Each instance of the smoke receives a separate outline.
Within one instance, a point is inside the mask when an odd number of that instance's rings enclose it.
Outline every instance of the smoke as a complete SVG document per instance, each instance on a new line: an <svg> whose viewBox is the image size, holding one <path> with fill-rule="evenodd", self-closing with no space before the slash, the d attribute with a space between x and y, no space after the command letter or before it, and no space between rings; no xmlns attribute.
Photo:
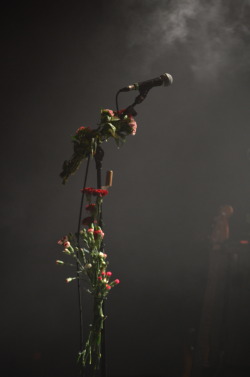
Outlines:
<svg viewBox="0 0 250 377"><path fill-rule="evenodd" d="M209 1L199 0L157 1L147 1L143 2L132 1L126 2L126 12L129 18L128 44L130 49L140 48L146 53L143 61L145 70L149 70L155 60L172 51L184 50L195 77L200 80L215 78L225 70L230 70L236 72L240 70L248 70L250 61L250 46L249 42L250 36L250 0L213 0Z"/></svg>

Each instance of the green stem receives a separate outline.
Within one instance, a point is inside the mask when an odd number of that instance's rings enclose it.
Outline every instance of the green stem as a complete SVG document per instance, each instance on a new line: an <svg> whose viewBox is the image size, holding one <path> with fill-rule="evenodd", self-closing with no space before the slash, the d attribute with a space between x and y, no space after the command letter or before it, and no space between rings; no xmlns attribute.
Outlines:
<svg viewBox="0 0 250 377"><path fill-rule="evenodd" d="M93 372L99 368L100 361L101 357L101 340L103 325L105 318L103 312L103 298L94 297L93 310L93 320L87 341L85 347L84 351L80 354L80 358L84 366L88 365L92 365Z"/></svg>

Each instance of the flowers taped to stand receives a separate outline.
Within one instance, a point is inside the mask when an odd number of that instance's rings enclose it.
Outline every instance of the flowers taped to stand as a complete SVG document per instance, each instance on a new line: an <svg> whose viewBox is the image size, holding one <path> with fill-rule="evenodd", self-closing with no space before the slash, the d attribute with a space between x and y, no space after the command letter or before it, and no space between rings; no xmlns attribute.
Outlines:
<svg viewBox="0 0 250 377"><path fill-rule="evenodd" d="M100 123L96 129L92 129L88 127L82 127L78 128L75 134L72 138L73 144L73 154L70 160L63 161L63 169L60 176L65 184L70 175L74 174L79 167L82 161L90 156L94 156L96 152L97 146L110 138L114 139L118 147L119 147L125 142L128 135L136 135L137 125L132 115L128 114L124 115L124 110L117 112L107 109L101 109L101 119Z"/></svg>
<svg viewBox="0 0 250 377"><path fill-rule="evenodd" d="M66 278L66 282L68 283L74 280L83 278L86 282L86 289L93 297L93 319L84 349L79 352L79 359L85 367L87 365L92 365L93 369L98 369L101 356L101 340L103 325L105 318L103 311L103 302L113 287L120 283L119 279L112 279L112 272L107 270L108 266L107 255L103 249L103 243L104 233L100 225L100 221L101 205L104 197L108 194L107 190L96 189L92 188L84 188L88 203L85 209L90 212L89 221L83 220L84 227L81 229L79 234L80 242L78 240L78 235L69 234L58 241L58 244L63 247L63 253L73 258L76 262L77 271L75 276ZM57 259L57 265L69 264Z"/></svg>

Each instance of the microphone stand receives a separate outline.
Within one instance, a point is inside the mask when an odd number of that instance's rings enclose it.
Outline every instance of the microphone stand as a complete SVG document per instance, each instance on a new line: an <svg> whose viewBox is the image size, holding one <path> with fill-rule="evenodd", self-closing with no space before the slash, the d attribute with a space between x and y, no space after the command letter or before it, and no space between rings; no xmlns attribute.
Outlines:
<svg viewBox="0 0 250 377"><path fill-rule="evenodd" d="M94 157L96 166L97 182L97 188L101 190L102 184L102 166L104 155L104 151L99 144L97 147L96 152ZM107 377L106 352L106 341L105 320L103 326L101 342L101 351L102 355L101 360L101 366L100 371L101 377ZM130 105L125 109L121 115L123 117L128 114L134 116L138 115L134 109L134 106L141 103L145 99L147 95L149 90L148 89L140 92L140 94L136 98L132 105ZM101 228L103 229L103 221L102 206L100 212L99 223ZM103 253L104 247L104 242L102 242L101 250ZM103 313L105 317L105 305L103 302Z"/></svg>
<svg viewBox="0 0 250 377"><path fill-rule="evenodd" d="M121 116L122 118L126 115L131 114L133 117L137 115L137 113L134 109L135 106L143 102L145 99L149 91L150 90L146 88L144 89L139 90L139 95L135 98L134 102L130 105L122 112ZM116 104L117 112L119 111L118 106L118 96L121 91L122 90L119 90L116 95Z"/></svg>
<svg viewBox="0 0 250 377"><path fill-rule="evenodd" d="M96 168L97 184L97 188L100 189L102 188L102 166L104 155L104 151L99 143L97 146L96 152L94 156ZM125 109L119 116L123 119L125 115L129 115L136 116L137 112L133 108L144 101L148 93L149 89L141 89L139 95L135 98L134 102ZM100 375L102 377L107 377L106 350L106 339L105 322L104 320L103 325L101 341L101 350L102 358L101 356ZM103 230L103 220L102 207L101 205L99 216L99 225ZM119 90L116 95L116 99L117 111L118 113L118 104L117 99L120 92ZM101 249L103 253L105 244L102 240ZM105 317L105 303L103 303L103 313ZM88 375L88 370L85 370L86 376Z"/></svg>

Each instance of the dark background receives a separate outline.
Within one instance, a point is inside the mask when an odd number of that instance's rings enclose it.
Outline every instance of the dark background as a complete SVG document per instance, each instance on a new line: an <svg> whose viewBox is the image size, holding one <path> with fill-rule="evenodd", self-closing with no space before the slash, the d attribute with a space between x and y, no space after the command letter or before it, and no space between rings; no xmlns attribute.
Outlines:
<svg viewBox="0 0 250 377"><path fill-rule="evenodd" d="M105 146L104 170L114 170L114 185L104 203L106 245L111 271L122 283L111 292L107 306L107 359L109 376L181 376L183 347L189 327L198 327L206 278L211 228L219 206L230 203L234 209L231 225L231 238L248 237L249 227L245 218L250 209L250 110L249 106L250 60L250 1L223 1L181 0L177 1L93 0L89 1L32 2L4 1L1 7L2 26L1 61L1 255L1 368L5 376L77 376L76 357L79 347L79 334L76 283L65 284L65 278L74 273L55 265L55 260L63 258L57 240L70 231L76 231L80 192L83 183L84 165L63 187L59 177L63 161L72 155L70 136L81 126L96 127L101 108L115 108L114 99L116 91L124 86L169 72L174 78L174 84L167 88L154 88L138 109L138 135L129 137L125 146L118 151L111 139ZM249 265L248 248L244 250L240 269L244 267L245 290L232 301L231 314L237 309L237 323L241 322L241 330L236 330L238 354L230 350L235 365L246 365L250 354L248 341L241 344L241 333L248 334L247 298L249 293ZM136 92L120 94L120 107L128 106L136 96ZM92 162L88 186L95 185L94 163Z"/></svg>

